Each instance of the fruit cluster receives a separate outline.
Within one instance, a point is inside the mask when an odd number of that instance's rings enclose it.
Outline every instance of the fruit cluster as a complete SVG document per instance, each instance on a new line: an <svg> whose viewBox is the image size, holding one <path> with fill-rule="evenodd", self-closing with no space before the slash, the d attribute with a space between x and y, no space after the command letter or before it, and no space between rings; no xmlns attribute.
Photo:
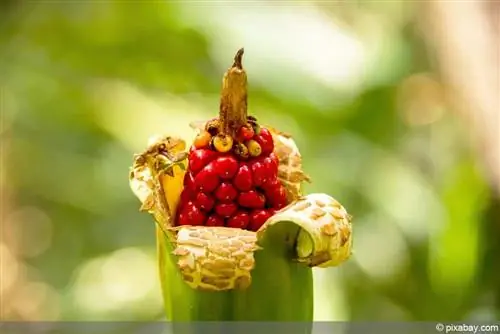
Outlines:
<svg viewBox="0 0 500 334"><path fill-rule="evenodd" d="M288 205L285 188L278 179L278 160L273 152L274 148L273 138L269 130L259 126L254 118L249 116L246 124L238 129L233 137L220 130L221 127L218 118L208 122L203 130L196 137L190 149L187 171L184 180L184 185L178 210L177 225L187 225L224 226L257 231L274 212Z"/></svg>

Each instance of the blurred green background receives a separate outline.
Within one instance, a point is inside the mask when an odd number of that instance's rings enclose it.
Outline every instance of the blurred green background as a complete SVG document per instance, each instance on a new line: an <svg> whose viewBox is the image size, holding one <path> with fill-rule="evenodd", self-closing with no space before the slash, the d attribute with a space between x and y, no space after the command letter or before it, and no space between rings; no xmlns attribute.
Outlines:
<svg viewBox="0 0 500 334"><path fill-rule="evenodd" d="M341 267L315 271L316 320L486 320L500 319L499 230L500 214L498 198L485 175L487 169L474 145L475 138L467 122L454 111L446 85L441 81L435 51L418 26L418 2L261 2L213 3L198 1L103 1L29 2L3 1L0 7L0 40L2 233L0 240L1 272L1 316L3 320L141 320L164 319L156 265L154 224L149 215L138 213L139 202L129 189L127 177L134 153L143 150L150 135L165 133L192 136L188 123L217 115L222 74L230 66L236 49L245 47L244 65L249 75L249 110L263 122L293 134L302 152L306 171L314 178L307 192L327 192L340 201L354 217L354 256Z"/></svg>

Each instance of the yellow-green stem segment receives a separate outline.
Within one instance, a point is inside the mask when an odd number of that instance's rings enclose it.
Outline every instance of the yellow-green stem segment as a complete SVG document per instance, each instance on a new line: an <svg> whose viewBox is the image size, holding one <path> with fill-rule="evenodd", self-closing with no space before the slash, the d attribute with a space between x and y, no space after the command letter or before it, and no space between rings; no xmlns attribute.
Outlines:
<svg viewBox="0 0 500 334"><path fill-rule="evenodd" d="M255 254L256 265L252 273L252 283L247 289L241 290L215 291L201 291L192 288L185 283L181 274L177 267L177 258L171 254L173 250L164 233L158 228L157 233L161 280L167 318L172 321L312 321L313 311L313 285L311 268L298 263L290 261L291 247L287 247L283 241L283 236L294 238L298 231L298 227L291 225L276 226L263 243L264 249Z"/></svg>

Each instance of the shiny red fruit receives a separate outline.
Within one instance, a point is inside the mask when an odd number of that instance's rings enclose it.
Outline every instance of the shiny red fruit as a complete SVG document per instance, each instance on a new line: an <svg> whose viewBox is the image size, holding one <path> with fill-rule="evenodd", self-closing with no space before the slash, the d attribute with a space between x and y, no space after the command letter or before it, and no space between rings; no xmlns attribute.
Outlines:
<svg viewBox="0 0 500 334"><path fill-rule="evenodd" d="M280 181L276 178L271 178L273 179L269 179L265 184L261 185L261 187L259 188L263 189L266 195L267 197L269 192L271 194L278 188L282 186Z"/></svg>
<svg viewBox="0 0 500 334"><path fill-rule="evenodd" d="M191 200L193 199L194 195L193 189L189 187L184 187L184 188L181 193L180 198L180 203L186 203Z"/></svg>
<svg viewBox="0 0 500 334"><path fill-rule="evenodd" d="M224 156L217 158L214 162L214 167L217 174L220 178L225 179L231 179L234 177L238 170L239 165L238 162L235 157L231 156Z"/></svg>
<svg viewBox="0 0 500 334"><path fill-rule="evenodd" d="M230 183L224 182L215 190L215 198L222 202L230 202L234 200L237 197L238 193L234 186Z"/></svg>
<svg viewBox="0 0 500 334"><path fill-rule="evenodd" d="M213 162L206 166L195 176L194 181L195 186L197 190L209 193L213 192L217 188L219 184L219 179L214 167Z"/></svg>
<svg viewBox="0 0 500 334"><path fill-rule="evenodd" d="M258 209L260 210L255 210L251 212L250 217L250 223L248 227L251 231L256 231L260 229L260 228L273 214L270 210Z"/></svg>
<svg viewBox="0 0 500 334"><path fill-rule="evenodd" d="M177 222L177 226L186 226L191 224L188 217L186 213L182 212L180 212L177 219L176 224Z"/></svg>
<svg viewBox="0 0 500 334"><path fill-rule="evenodd" d="M203 192L199 192L196 196L195 202L196 206L205 211L205 212L209 212L213 207L215 203L215 199L211 196Z"/></svg>
<svg viewBox="0 0 500 334"><path fill-rule="evenodd" d="M273 142L273 138L271 132L266 128L261 126L259 134L260 137L269 141Z"/></svg>
<svg viewBox="0 0 500 334"><path fill-rule="evenodd" d="M183 184L185 188L193 188L194 186L194 177L192 173L188 172L187 172L184 177Z"/></svg>
<svg viewBox="0 0 500 334"><path fill-rule="evenodd" d="M227 217L231 217L236 212L238 208L236 204L234 203L218 203L215 207L215 212L220 216L227 218Z"/></svg>
<svg viewBox="0 0 500 334"><path fill-rule="evenodd" d="M269 176L265 166L261 161L256 161L251 164L252 176L253 184L256 186L260 186L262 185L268 180Z"/></svg>
<svg viewBox="0 0 500 334"><path fill-rule="evenodd" d="M246 164L241 164L238 171L233 180L233 183L236 188L241 191L247 191L253 188L252 173L250 167Z"/></svg>
<svg viewBox="0 0 500 334"><path fill-rule="evenodd" d="M251 190L247 192L240 193L238 197L238 204L243 207L255 209L262 208L264 208L266 199L263 194L261 194L254 190Z"/></svg>
<svg viewBox="0 0 500 334"><path fill-rule="evenodd" d="M285 207L288 203L287 194L285 189L282 185L266 193L267 198L273 209L279 210Z"/></svg>
<svg viewBox="0 0 500 334"><path fill-rule="evenodd" d="M204 167L218 156L218 153L209 149L197 149L191 152L188 159L189 163L189 169L192 173L196 174L198 172Z"/></svg>
<svg viewBox="0 0 500 334"><path fill-rule="evenodd" d="M209 216L205 224L205 226L220 226L220 227L224 226L225 222L224 219L216 214L213 214Z"/></svg>
<svg viewBox="0 0 500 334"><path fill-rule="evenodd" d="M267 157L263 159L263 164L265 168L266 179L269 180L276 179L278 175L278 166L272 157Z"/></svg>
<svg viewBox="0 0 500 334"><path fill-rule="evenodd" d="M186 225L199 226L204 225L206 219L206 215L192 202L188 202L182 209L179 215L178 220L178 225Z"/></svg>
<svg viewBox="0 0 500 334"><path fill-rule="evenodd" d="M250 218L249 214L243 211L238 211L236 214L227 220L227 222L226 226L228 227L245 229L249 223L250 222Z"/></svg>
<svg viewBox="0 0 500 334"><path fill-rule="evenodd" d="M268 129L261 127L258 135L254 136L254 140L258 142L261 146L263 155L267 155L273 152L274 148L274 144L272 136Z"/></svg>
<svg viewBox="0 0 500 334"><path fill-rule="evenodd" d="M242 126L238 132L238 139L240 139L242 141L246 141L251 139L254 137L255 133L252 127Z"/></svg>

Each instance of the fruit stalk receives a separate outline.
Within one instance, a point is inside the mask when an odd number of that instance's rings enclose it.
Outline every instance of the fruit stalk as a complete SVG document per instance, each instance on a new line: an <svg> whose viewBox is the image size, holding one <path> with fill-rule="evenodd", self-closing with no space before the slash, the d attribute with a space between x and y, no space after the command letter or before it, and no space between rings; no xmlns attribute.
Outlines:
<svg viewBox="0 0 500 334"><path fill-rule="evenodd" d="M351 217L340 203L327 194L302 195L301 184L309 178L303 173L300 153L291 136L269 127L260 127L255 118L247 115L247 77L242 65L243 48L237 52L233 65L224 75L219 116L200 127L189 153L183 140L169 136L155 139L142 154L136 155L130 176L130 187L142 203L141 210L151 213L157 224L157 238L160 275L167 318L172 321L292 321L311 322L313 318L313 292L312 267L335 267L350 257L352 244ZM311 328L307 325L302 332L309 333ZM245 147L251 154L244 154Z"/></svg>
<svg viewBox="0 0 500 334"><path fill-rule="evenodd" d="M236 132L239 128L247 123L247 77L246 73L243 69L242 62L242 58L245 50L242 47L235 55L233 64L229 70L224 74L221 95L219 118L220 124L220 131L222 135L236 136Z"/></svg>

